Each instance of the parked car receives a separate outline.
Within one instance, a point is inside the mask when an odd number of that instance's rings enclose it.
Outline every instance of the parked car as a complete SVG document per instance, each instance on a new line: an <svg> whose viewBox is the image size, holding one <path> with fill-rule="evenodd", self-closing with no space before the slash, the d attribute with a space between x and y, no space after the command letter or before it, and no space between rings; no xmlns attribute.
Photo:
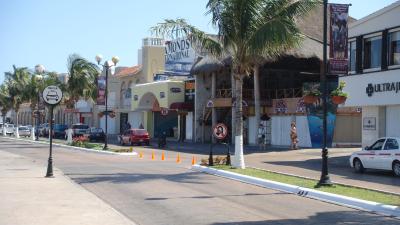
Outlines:
<svg viewBox="0 0 400 225"><path fill-rule="evenodd" d="M11 135L14 134L14 124L5 124L6 129L6 133L7 135Z"/></svg>
<svg viewBox="0 0 400 225"><path fill-rule="evenodd" d="M19 126L18 129L19 136L28 137L32 136L31 135L31 130L26 126ZM15 135L16 133L16 128L14 134Z"/></svg>
<svg viewBox="0 0 400 225"><path fill-rule="evenodd" d="M97 128L93 127L89 129L89 137L88 137L90 141L103 141L104 143L105 139L105 134L102 128Z"/></svg>
<svg viewBox="0 0 400 225"><path fill-rule="evenodd" d="M149 145L150 141L149 133L144 129L131 129L124 131L123 134L118 136L119 142L122 145L128 144L129 145L137 144L139 145L143 143L147 145Z"/></svg>
<svg viewBox="0 0 400 225"><path fill-rule="evenodd" d="M396 176L400 176L400 138L394 137L385 137L378 139L375 143L368 147L368 146L361 150L353 153L350 158L350 164L355 170L355 171L360 173L367 169L372 169L387 170L392 171Z"/></svg>
<svg viewBox="0 0 400 225"><path fill-rule="evenodd" d="M89 126L85 124L77 123L79 124L74 124L71 126L72 132L72 137L83 136L83 135L87 135L88 133ZM65 139L67 139L67 134L65 134Z"/></svg>
<svg viewBox="0 0 400 225"><path fill-rule="evenodd" d="M68 126L64 124L56 124L54 125L53 126L53 131L52 129L53 136L54 138L58 138L61 137L61 138L65 137L66 133L66 131L68 128Z"/></svg>
<svg viewBox="0 0 400 225"><path fill-rule="evenodd" d="M49 131L49 125L48 123L44 123L40 125L39 128L39 136L47 137L49 132L48 129Z"/></svg>

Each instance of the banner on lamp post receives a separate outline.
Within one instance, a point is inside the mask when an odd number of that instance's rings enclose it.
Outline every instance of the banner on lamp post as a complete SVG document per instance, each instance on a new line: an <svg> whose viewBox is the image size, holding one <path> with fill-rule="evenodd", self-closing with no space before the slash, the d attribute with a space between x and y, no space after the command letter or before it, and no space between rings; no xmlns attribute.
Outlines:
<svg viewBox="0 0 400 225"><path fill-rule="evenodd" d="M106 83L106 78L103 76L99 76L97 82L97 105L105 105L105 101Z"/></svg>
<svg viewBox="0 0 400 225"><path fill-rule="evenodd" d="M330 33L329 66L329 70L330 74L347 74L348 70L348 11L349 5L345 4L330 4Z"/></svg>

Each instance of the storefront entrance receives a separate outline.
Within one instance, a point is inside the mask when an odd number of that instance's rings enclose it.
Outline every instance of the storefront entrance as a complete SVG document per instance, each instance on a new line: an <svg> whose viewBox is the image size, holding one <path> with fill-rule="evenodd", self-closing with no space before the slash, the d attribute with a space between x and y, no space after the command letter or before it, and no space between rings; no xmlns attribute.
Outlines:
<svg viewBox="0 0 400 225"><path fill-rule="evenodd" d="M154 112L154 137L157 137L164 132L165 132L167 137L173 137L177 138L178 132L178 116L176 111L172 110L170 110L167 115L163 115L162 116L160 112Z"/></svg>

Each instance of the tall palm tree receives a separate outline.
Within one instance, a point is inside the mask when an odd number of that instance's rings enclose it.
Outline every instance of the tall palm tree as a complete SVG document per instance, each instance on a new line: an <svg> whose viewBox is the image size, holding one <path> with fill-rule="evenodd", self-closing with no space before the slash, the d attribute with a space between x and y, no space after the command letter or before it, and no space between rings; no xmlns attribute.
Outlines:
<svg viewBox="0 0 400 225"><path fill-rule="evenodd" d="M206 13L212 16L211 22L214 25L218 32L217 40L211 37L204 32L189 24L183 19L172 20L168 19L152 28L151 30L158 35L168 36L173 38L178 35L188 35L191 39L193 46L202 51L206 50L212 55L219 57L229 54L232 58L232 73L235 80L235 97L234 101L235 105L235 159L232 166L241 168L245 168L243 153L243 129L242 106L242 93L243 79L251 73L255 56L270 57L277 57L286 50L298 45L302 39L302 35L299 29L296 25L296 19L306 14L316 5L320 3L320 0L209 0L206 6L208 10Z"/></svg>
<svg viewBox="0 0 400 225"><path fill-rule="evenodd" d="M20 106L23 102L27 100L26 89L27 86L29 82L30 76L31 76L29 71L27 67L23 67L17 68L14 64L13 68L13 72L6 72L5 75L6 80L5 81L6 86L7 84L8 93L10 98L10 102L16 114L16 137L19 138L18 126L19 112Z"/></svg>
<svg viewBox="0 0 400 225"><path fill-rule="evenodd" d="M67 93L69 100L69 106L71 107L75 103L81 98L89 99L94 100L97 94L97 86L96 82L99 75L100 71L97 65L75 54L71 54L68 59L68 68L69 78L67 84Z"/></svg>

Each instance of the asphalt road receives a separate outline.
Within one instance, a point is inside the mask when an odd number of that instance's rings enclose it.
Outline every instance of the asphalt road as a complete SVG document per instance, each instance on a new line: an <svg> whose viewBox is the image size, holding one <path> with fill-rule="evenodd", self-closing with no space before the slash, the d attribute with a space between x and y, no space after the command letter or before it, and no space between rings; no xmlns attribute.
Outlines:
<svg viewBox="0 0 400 225"><path fill-rule="evenodd" d="M123 214L138 224L150 225L157 224L250 224L281 225L304 224L358 224L368 225L383 224L387 225L400 224L399 220L305 198L290 194L258 187L230 180L189 170L191 155L181 154L183 162L179 164L175 163L176 152L166 152L167 161L160 161L160 154L157 155L157 160L151 161L151 150L145 150L144 159L140 159L136 156L122 156L83 152L54 146L54 165L61 170L70 178L108 203ZM0 139L0 150L22 155L32 158L39 162L43 163L43 175L45 174L48 154L48 146L4 139Z"/></svg>

